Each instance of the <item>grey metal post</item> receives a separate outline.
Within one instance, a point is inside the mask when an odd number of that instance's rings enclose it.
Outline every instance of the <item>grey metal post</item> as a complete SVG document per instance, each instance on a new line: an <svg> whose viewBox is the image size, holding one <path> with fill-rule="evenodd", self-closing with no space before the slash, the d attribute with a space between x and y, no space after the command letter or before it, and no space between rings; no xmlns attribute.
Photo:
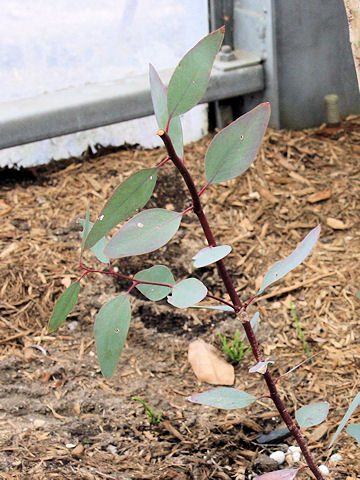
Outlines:
<svg viewBox="0 0 360 480"><path fill-rule="evenodd" d="M339 96L339 107L341 116L360 112L360 99L348 34L348 29L344 6L342 0L235 0L234 17L234 48L242 48L261 56L264 62L266 88L263 93L246 97L248 104L266 99L272 103L272 113L271 124L278 128L304 128L318 125L325 121L325 108L324 95L335 94Z"/></svg>

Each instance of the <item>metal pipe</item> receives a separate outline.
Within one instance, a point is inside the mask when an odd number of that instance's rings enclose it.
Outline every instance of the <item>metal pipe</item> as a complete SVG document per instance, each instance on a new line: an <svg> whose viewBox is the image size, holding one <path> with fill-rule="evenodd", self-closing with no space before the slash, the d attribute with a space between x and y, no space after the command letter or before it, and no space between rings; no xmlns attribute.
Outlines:
<svg viewBox="0 0 360 480"><path fill-rule="evenodd" d="M117 82L88 85L61 90L56 92L31 98L0 103L0 149L6 148L98 127L108 125L146 116L153 114L149 83L147 74L141 76L123 79ZM201 102L203 103L253 93L264 89L264 76L262 64L246 66L226 72L214 69L208 88ZM160 72L161 77L166 84L169 80L173 71L167 70Z"/></svg>

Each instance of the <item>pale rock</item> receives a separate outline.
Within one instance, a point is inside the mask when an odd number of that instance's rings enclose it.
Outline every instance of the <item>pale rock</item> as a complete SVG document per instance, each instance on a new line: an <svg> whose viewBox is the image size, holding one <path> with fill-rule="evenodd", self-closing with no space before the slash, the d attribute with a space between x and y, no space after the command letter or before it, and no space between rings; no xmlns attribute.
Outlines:
<svg viewBox="0 0 360 480"><path fill-rule="evenodd" d="M322 465L319 466L319 470L320 470L322 474L327 475L329 474L329 470L327 466L322 464Z"/></svg>
<svg viewBox="0 0 360 480"><path fill-rule="evenodd" d="M198 339L190 343L188 350L188 360L198 380L216 385L233 385L235 378L234 367L219 356L219 352L211 345L200 339Z"/></svg>
<svg viewBox="0 0 360 480"><path fill-rule="evenodd" d="M330 460L329 458L330 462L334 462L335 463L341 460L342 459L342 455L338 453L334 453L336 454L331 455Z"/></svg>
<svg viewBox="0 0 360 480"><path fill-rule="evenodd" d="M271 458L277 462L280 466L285 460L285 453L282 451L278 450L270 454L270 458Z"/></svg>

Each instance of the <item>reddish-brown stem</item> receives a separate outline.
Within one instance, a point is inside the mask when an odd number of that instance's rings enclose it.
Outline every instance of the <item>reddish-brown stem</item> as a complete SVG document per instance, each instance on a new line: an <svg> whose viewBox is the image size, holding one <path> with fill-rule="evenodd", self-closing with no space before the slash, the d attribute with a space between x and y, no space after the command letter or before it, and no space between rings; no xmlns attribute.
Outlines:
<svg viewBox="0 0 360 480"><path fill-rule="evenodd" d="M157 133L163 141L167 151L168 155L182 176L187 186L192 199L194 213L198 216L199 221L202 227L209 246L216 246L216 242L213 234L201 205L201 201L192 177L190 173L180 158L176 153L170 138L166 131L160 129ZM224 285L234 305L235 311L241 311L242 303L235 289L223 260L216 262L220 277L222 278Z"/></svg>
<svg viewBox="0 0 360 480"><path fill-rule="evenodd" d="M133 289L140 283L139 281L135 281L129 288L127 292L127 294L130 294Z"/></svg>
<svg viewBox="0 0 360 480"><path fill-rule="evenodd" d="M158 168L162 166L167 163L170 159L170 157L168 157L162 161L157 165L156 164L156 168Z"/></svg>
<svg viewBox="0 0 360 480"><path fill-rule="evenodd" d="M216 246L216 242L213 234L201 205L200 197L195 186L192 176L181 159L177 155L167 131L160 129L157 133L162 140L166 148L168 155L182 176L186 184L192 199L193 209L198 218L208 242L209 246ZM302 434L287 411L285 406L277 390L276 384L269 370L266 370L264 376L271 398L285 423L296 440L306 460L307 464L317 480L324 480L324 479L312 455ZM264 358L259 346L255 333L250 323L247 319L246 309L255 297L251 298L247 303L242 303L236 291L230 276L222 259L217 264L219 274L230 297L237 314L239 311L243 321L243 326L252 349L253 354L257 362L263 361ZM204 189L199 192L203 193Z"/></svg>
<svg viewBox="0 0 360 480"><path fill-rule="evenodd" d="M235 306L232 304L226 301L219 297L212 295L208 293L207 293L206 297L211 298L224 304L234 309L234 313L235 311Z"/></svg>
<svg viewBox="0 0 360 480"><path fill-rule="evenodd" d="M199 198L205 191L209 186L211 184L207 183L206 184L198 193Z"/></svg>

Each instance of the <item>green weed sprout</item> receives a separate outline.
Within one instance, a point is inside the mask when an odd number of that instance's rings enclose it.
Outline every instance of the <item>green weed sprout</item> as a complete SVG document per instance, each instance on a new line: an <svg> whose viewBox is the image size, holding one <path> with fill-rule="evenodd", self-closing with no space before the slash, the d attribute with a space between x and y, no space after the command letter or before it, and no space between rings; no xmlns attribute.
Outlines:
<svg viewBox="0 0 360 480"><path fill-rule="evenodd" d="M162 417L162 411L160 411L157 415L154 410L152 410L144 400L139 397L134 396L133 398L132 396L132 400L139 402L144 408L144 410L147 415L150 425L154 425L154 426L158 425L161 421Z"/></svg>
<svg viewBox="0 0 360 480"><path fill-rule="evenodd" d="M309 346L307 342L303 331L300 325L298 317L294 306L291 300L290 302L290 306L291 314L296 326L298 333L303 345L303 347L306 353L310 359L311 363L313 363L312 353Z"/></svg>
<svg viewBox="0 0 360 480"><path fill-rule="evenodd" d="M224 353L226 354L233 365L237 365L243 358L247 352L251 350L251 346L246 346L245 342L240 338L240 330L237 329L234 336L234 339L228 343L227 337L222 335L221 332L217 332L220 339Z"/></svg>

